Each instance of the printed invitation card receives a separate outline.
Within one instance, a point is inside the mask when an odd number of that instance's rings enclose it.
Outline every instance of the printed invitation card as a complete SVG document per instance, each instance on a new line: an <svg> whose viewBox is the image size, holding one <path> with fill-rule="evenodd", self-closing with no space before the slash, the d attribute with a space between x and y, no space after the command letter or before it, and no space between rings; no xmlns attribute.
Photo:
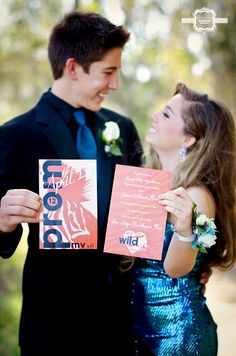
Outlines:
<svg viewBox="0 0 236 356"><path fill-rule="evenodd" d="M51 159L45 160L41 159L39 162L39 193L43 201L43 207L40 219L40 238L39 249L97 249L97 188L96 165L96 160L69 160Z"/></svg>
<svg viewBox="0 0 236 356"><path fill-rule="evenodd" d="M171 189L172 173L153 169L129 166L116 165L107 228L104 248L104 252L151 259L160 260L162 255L163 244L167 215L166 209L158 203L159 195Z"/></svg>

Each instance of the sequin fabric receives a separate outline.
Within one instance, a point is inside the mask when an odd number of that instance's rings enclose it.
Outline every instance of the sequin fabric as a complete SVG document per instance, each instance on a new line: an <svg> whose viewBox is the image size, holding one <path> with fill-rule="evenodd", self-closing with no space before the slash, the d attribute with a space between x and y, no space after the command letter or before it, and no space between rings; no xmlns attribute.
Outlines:
<svg viewBox="0 0 236 356"><path fill-rule="evenodd" d="M199 271L205 257L199 253L193 270L185 276L180 278L170 278L165 272L163 268L163 261L171 239L173 234L169 225L167 223L164 241L162 261L146 260L137 259L137 263L133 271L132 292L132 307L134 318L134 327L136 335L135 342L136 356L189 356L213 356L217 355L217 335L216 331L217 327L206 304L206 300L201 291L201 286L199 283Z"/></svg>

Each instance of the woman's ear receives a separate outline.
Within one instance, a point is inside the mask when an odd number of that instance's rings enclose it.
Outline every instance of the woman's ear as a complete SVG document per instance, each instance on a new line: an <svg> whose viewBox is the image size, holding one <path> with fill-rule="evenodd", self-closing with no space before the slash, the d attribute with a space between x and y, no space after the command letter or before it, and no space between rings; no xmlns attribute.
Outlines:
<svg viewBox="0 0 236 356"><path fill-rule="evenodd" d="M196 138L192 135L185 135L182 143L182 146L186 148L186 149L194 145L196 141Z"/></svg>

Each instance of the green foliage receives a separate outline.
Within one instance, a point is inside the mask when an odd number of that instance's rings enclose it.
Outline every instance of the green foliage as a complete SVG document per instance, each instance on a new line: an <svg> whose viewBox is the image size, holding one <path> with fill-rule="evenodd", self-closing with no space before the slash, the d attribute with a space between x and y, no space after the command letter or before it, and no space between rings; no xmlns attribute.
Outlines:
<svg viewBox="0 0 236 356"><path fill-rule="evenodd" d="M29 2L25 0L10 0L4 6L6 17L5 23L1 25L1 30L0 73L1 81L0 85L1 91L1 96L0 103L2 108L1 117L2 122L12 116L29 109L36 101L44 88L50 85L51 76L47 59L47 39L51 28L55 22L63 13L62 5L58 1L54 0L49 2L36 0Z"/></svg>
<svg viewBox="0 0 236 356"><path fill-rule="evenodd" d="M0 310L1 314L0 319L0 354L3 356L19 356L18 337L18 330L20 306L19 286L14 293L9 291L4 296L1 292L0 306Z"/></svg>
<svg viewBox="0 0 236 356"><path fill-rule="evenodd" d="M26 245L25 238L23 238L14 256L8 260L0 259L0 268L1 272L0 277L0 296L1 294L0 303L0 355L5 356L19 356L18 338L18 334L20 313L22 296L21 295L21 286L23 262L26 251Z"/></svg>

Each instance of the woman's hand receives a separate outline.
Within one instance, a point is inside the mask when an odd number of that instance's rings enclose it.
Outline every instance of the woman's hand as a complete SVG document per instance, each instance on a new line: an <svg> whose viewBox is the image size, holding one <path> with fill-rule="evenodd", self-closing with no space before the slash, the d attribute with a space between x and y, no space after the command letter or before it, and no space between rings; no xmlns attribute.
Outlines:
<svg viewBox="0 0 236 356"><path fill-rule="evenodd" d="M212 274L212 272L213 272L211 267L207 266L205 266L201 273L200 277L200 281L199 281L202 286L201 290L203 295L205 295L206 289L206 285L208 282Z"/></svg>
<svg viewBox="0 0 236 356"><path fill-rule="evenodd" d="M170 219L171 223L175 226L176 231L180 234L184 236L192 236L192 216L193 202L191 198L185 189L181 187L170 191L163 194L159 195L159 201L160 205L164 205L168 213L170 213Z"/></svg>

